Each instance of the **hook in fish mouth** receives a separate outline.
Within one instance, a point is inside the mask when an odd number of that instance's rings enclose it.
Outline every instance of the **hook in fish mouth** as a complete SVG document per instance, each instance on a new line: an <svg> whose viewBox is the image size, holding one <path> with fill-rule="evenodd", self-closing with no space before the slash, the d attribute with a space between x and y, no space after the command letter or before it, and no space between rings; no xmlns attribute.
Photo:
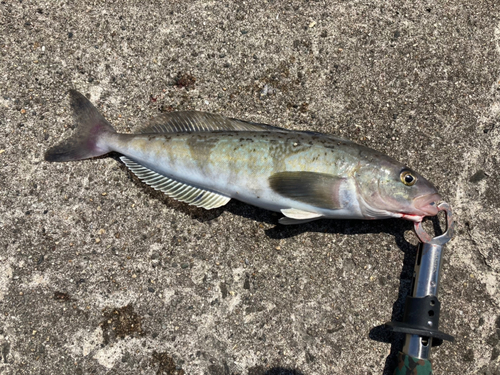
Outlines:
<svg viewBox="0 0 500 375"><path fill-rule="evenodd" d="M441 198L440 194L435 193L433 194L429 194L423 195L418 197L413 200L413 206L416 212L411 214L407 214L403 213L401 218L417 222L421 222L425 216L433 216L437 215L439 211L437 203Z"/></svg>
<svg viewBox="0 0 500 375"><path fill-rule="evenodd" d="M441 198L440 194L434 193L436 194L429 194L425 195L415 198L413 202L413 206L424 214L424 216L435 216L439 212L438 208L437 203Z"/></svg>

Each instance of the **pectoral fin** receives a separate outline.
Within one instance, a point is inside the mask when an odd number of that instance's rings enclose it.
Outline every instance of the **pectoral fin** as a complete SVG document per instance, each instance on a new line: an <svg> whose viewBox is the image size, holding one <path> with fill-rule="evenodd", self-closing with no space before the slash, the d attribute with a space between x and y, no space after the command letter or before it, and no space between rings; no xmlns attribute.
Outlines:
<svg viewBox="0 0 500 375"><path fill-rule="evenodd" d="M341 209L342 207L339 196L340 189L345 179L332 175L322 173L298 171L296 172L280 172L273 175L269 178L270 187L277 193L285 197L308 204L312 206L328 209Z"/></svg>

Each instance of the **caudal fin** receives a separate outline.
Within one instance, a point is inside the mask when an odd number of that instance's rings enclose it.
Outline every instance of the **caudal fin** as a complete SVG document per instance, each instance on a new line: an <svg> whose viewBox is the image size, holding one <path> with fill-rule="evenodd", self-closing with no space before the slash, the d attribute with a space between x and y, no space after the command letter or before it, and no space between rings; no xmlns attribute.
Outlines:
<svg viewBox="0 0 500 375"><path fill-rule="evenodd" d="M51 162L59 162L84 159L103 155L111 151L107 145L104 137L108 134L116 132L86 97L74 90L69 90L71 106L74 113L74 118L77 128L69 138L54 146L47 150L45 154L45 160Z"/></svg>

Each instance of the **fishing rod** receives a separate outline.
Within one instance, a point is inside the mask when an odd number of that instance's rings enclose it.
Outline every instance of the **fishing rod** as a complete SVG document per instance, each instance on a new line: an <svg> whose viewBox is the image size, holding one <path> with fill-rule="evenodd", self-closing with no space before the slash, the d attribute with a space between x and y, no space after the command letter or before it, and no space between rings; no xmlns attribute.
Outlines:
<svg viewBox="0 0 500 375"><path fill-rule="evenodd" d="M413 277L411 292L406 298L402 322L389 322L385 324L390 331L406 333L405 342L402 350L398 355L398 364L393 375L432 375L432 366L429 359L432 346L440 346L444 339L453 343L454 337L439 331L440 303L438 299L438 294L443 251L444 245L452 238L454 230L453 214L448 204L444 202L438 205L438 211L445 211L447 227L443 234L432 238L423 228L421 222L415 223L415 231L421 242L419 243Z"/></svg>

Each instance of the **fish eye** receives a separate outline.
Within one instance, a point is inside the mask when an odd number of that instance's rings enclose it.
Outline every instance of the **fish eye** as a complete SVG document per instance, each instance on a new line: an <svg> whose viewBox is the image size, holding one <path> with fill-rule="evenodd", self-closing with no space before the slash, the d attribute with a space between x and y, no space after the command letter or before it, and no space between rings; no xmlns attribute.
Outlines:
<svg viewBox="0 0 500 375"><path fill-rule="evenodd" d="M416 183L417 179L410 171L402 171L400 175L400 178L403 183L408 186L412 186Z"/></svg>

